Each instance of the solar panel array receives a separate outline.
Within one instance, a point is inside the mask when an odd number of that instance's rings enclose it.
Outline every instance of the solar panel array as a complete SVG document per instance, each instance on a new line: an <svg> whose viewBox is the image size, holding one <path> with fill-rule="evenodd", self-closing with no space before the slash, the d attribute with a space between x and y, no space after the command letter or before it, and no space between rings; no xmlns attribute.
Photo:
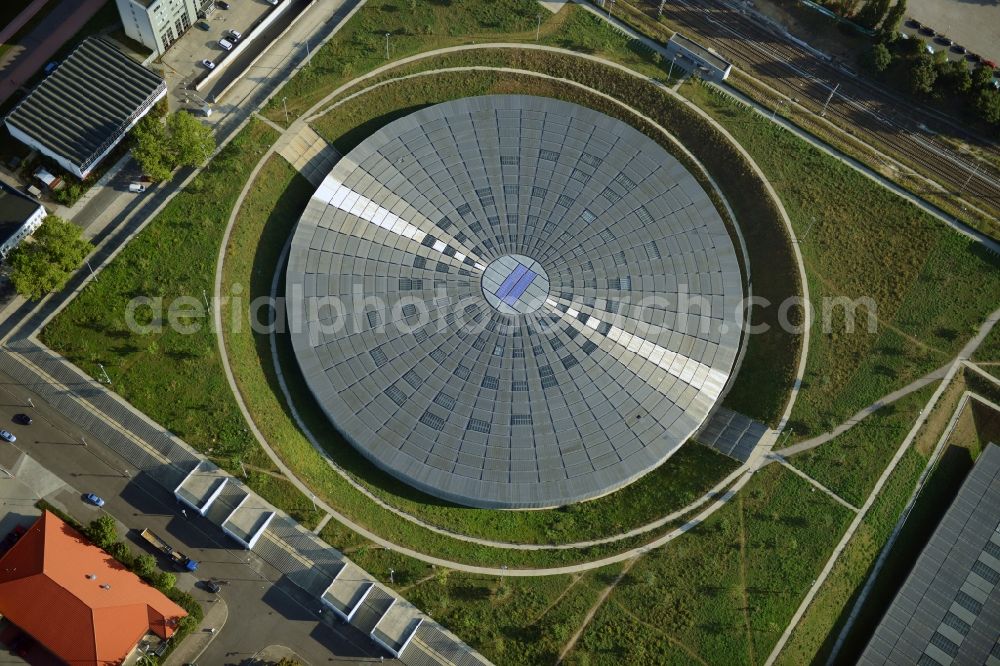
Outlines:
<svg viewBox="0 0 1000 666"><path fill-rule="evenodd" d="M381 128L337 164L310 201L294 235L287 273L291 336L300 367L319 404L350 442L379 466L428 493L466 505L507 508L551 507L598 496L632 481L664 461L701 425L729 378L740 339L742 284L736 253L724 224L705 191L677 160L650 139L620 121L570 103L529 96L488 96L458 100L427 108Z"/></svg>

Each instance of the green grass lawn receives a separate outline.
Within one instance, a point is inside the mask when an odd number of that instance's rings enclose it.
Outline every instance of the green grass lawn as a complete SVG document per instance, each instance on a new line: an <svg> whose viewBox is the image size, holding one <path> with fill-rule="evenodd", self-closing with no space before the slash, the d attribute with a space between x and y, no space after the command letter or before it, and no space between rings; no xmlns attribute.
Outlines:
<svg viewBox="0 0 1000 666"><path fill-rule="evenodd" d="M817 325L812 326L806 374L792 417L796 437L804 438L830 429L855 411L951 360L995 305L1000 289L1000 259L882 187L723 94L705 86L685 85L682 90L723 123L754 157L779 194L800 238ZM822 319L824 297L871 298L878 325L869 333L866 308L859 311L854 332L849 331L842 307L831 309L832 315Z"/></svg>
<svg viewBox="0 0 1000 666"><path fill-rule="evenodd" d="M900 461L868 513L836 562L830 574L807 609L776 662L782 666L796 666L807 663L824 663L855 599L865 582L866 576L889 536L927 461L911 447Z"/></svg>
<svg viewBox="0 0 1000 666"><path fill-rule="evenodd" d="M1000 362L1000 325L995 325L983 341L980 346L973 355L973 360L978 363L996 363Z"/></svg>
<svg viewBox="0 0 1000 666"><path fill-rule="evenodd" d="M557 46L609 57L648 75L666 79L666 71L654 61L648 50L585 11L569 3L555 16L532 0L455 0L440 3L427 0L414 0L405 8L393 0L371 0L341 29L338 35L315 53L308 67L301 70L281 89L264 111L264 115L275 122L285 123L284 99L290 116L293 120L339 86L362 74L386 63L385 34L390 33L390 60L396 60L422 52L455 45L491 42L534 42L540 16L539 43Z"/></svg>
<svg viewBox="0 0 1000 666"><path fill-rule="evenodd" d="M114 390L129 402L233 474L241 474L239 463L243 462L249 474L248 483L264 498L285 510L306 526L317 524L310 501L276 473L276 469L248 431L220 367L215 338L203 306L203 294L212 292L216 256L231 208L252 167L277 136L265 123L252 122L170 203L72 303L44 329L41 340L95 377L101 362L112 380ZM128 303L137 296L163 300L165 310L157 315L147 305L134 310L137 323L162 328L145 334L133 331L127 323ZM190 310L178 311L177 321L198 329L186 335L167 324L167 305L181 296L190 300Z"/></svg>
<svg viewBox="0 0 1000 666"><path fill-rule="evenodd" d="M599 594L619 573L621 564L581 574L523 578L495 578L436 568L414 559L378 547L331 521L323 529L321 535L326 541L344 544L343 552L361 567L401 594L495 663L503 666L553 664L561 648L579 625ZM393 572L391 583L389 575L390 568Z"/></svg>
<svg viewBox="0 0 1000 666"><path fill-rule="evenodd" d="M937 384L931 384L877 411L846 432L814 449L792 456L789 460L793 465L818 481L854 505L862 506L875 484L936 388Z"/></svg>
<svg viewBox="0 0 1000 666"><path fill-rule="evenodd" d="M600 609L567 664L613 663L626 664L657 663L762 664L853 515L780 465L770 465L760 470L741 492L705 522L680 539L641 558Z"/></svg>

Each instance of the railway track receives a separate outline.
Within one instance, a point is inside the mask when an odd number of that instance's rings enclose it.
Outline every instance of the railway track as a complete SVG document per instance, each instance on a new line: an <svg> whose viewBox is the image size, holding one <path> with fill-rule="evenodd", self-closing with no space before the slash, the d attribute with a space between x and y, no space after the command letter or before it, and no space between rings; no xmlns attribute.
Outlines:
<svg viewBox="0 0 1000 666"><path fill-rule="evenodd" d="M740 5L724 0L670 0L662 5L664 16L680 29L717 52L738 67L799 104L823 115L842 128L853 128L852 134L874 148L903 156L911 168L915 165L942 189L935 194L951 198L957 207L973 206L994 219L1000 216L1000 173L984 161L958 151L936 138L933 128L942 126L941 119L933 114L910 108L907 102L833 63L825 55L756 18ZM967 143L980 146L984 150L1000 153L997 147L949 122L946 132ZM658 0L630 2L618 0L656 20L660 4ZM898 111L904 104L908 107L905 114Z"/></svg>

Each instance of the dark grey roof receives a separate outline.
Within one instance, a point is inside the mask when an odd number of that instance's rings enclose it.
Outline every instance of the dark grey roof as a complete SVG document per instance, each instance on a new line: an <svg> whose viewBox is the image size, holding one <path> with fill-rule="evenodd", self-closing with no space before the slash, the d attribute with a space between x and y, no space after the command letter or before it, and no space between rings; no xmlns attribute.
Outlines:
<svg viewBox="0 0 1000 666"><path fill-rule="evenodd" d="M981 455L876 630L859 663L864 664L918 664L923 666L995 663L987 659L1000 639L1000 505L1000 448L991 443Z"/></svg>
<svg viewBox="0 0 1000 666"><path fill-rule="evenodd" d="M681 47L690 53L697 56L707 63L723 71L731 67L730 63L717 54L676 32L670 39L669 42Z"/></svg>
<svg viewBox="0 0 1000 666"><path fill-rule="evenodd" d="M49 149L77 164L86 165L107 147L107 143L129 124L132 117L165 86L163 78L134 61L109 42L99 38L90 38L78 46L55 71L44 80L7 117L8 123L24 132Z"/></svg>
<svg viewBox="0 0 1000 666"><path fill-rule="evenodd" d="M713 202L686 168L653 140L620 121L578 105L541 97L502 95L461 99L427 108L385 126L340 160L313 196L297 227L288 261L287 284L290 307L340 303L352 324L342 327L323 309L294 327L291 338L304 376L320 406L354 446L388 472L437 497L479 507L528 508L556 506L598 496L635 480L670 457L704 421L729 378L742 336L738 308L743 292L736 250Z"/></svg>
<svg viewBox="0 0 1000 666"><path fill-rule="evenodd" d="M37 211L41 204L11 189L0 182L0 245L2 245Z"/></svg>

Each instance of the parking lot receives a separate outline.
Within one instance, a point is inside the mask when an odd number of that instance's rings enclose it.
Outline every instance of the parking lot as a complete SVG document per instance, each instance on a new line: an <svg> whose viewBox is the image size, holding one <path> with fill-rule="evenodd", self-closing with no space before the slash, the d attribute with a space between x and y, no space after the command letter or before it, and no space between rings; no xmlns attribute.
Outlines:
<svg viewBox="0 0 1000 666"><path fill-rule="evenodd" d="M170 93L168 97L171 109L197 107L199 95L187 90L190 84L208 69L202 64L203 60L218 62L226 52L219 43L229 30L235 30L245 35L264 15L276 8L264 0L229 0L229 9L215 8L206 19L200 20L177 41L170 48L163 57L164 73Z"/></svg>
<svg viewBox="0 0 1000 666"><path fill-rule="evenodd" d="M911 0L908 6L908 17L912 18L953 40L957 44L962 46L985 59L1000 62L1000 2L970 2L962 0ZM940 50L946 47L934 43L935 50ZM909 28L903 28L904 32L910 33L915 32ZM928 37L921 35L924 40L931 41Z"/></svg>

